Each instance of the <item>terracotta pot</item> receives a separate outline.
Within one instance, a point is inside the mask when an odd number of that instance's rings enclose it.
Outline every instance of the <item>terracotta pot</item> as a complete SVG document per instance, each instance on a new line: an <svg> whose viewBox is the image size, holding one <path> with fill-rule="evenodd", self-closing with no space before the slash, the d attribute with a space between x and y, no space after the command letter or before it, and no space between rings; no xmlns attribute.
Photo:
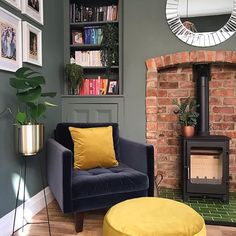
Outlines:
<svg viewBox="0 0 236 236"><path fill-rule="evenodd" d="M182 135L185 137L190 137L194 136L195 130L193 126L182 126Z"/></svg>

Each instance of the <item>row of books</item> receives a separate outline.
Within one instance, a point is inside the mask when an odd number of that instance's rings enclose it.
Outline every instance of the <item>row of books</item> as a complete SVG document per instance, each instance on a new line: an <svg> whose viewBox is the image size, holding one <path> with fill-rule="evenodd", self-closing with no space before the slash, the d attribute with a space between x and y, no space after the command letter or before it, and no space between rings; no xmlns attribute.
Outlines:
<svg viewBox="0 0 236 236"><path fill-rule="evenodd" d="M101 44L103 37L102 31L101 27L96 26L94 27L84 27L84 29L82 30L72 30L72 43L73 45L84 44L90 44L92 45L97 44Z"/></svg>
<svg viewBox="0 0 236 236"><path fill-rule="evenodd" d="M103 66L101 62L101 51L99 50L94 50L92 51L75 51L75 55L74 62L82 66Z"/></svg>
<svg viewBox="0 0 236 236"><path fill-rule="evenodd" d="M105 6L91 7L84 6L81 4L76 3L72 3L71 5L70 3L70 21L71 23L82 22L87 22L110 21L116 21L118 17L118 6L116 5Z"/></svg>
<svg viewBox="0 0 236 236"><path fill-rule="evenodd" d="M101 78L99 75L98 78L85 78L79 92L79 95L105 95L107 94L108 80L109 79Z"/></svg>

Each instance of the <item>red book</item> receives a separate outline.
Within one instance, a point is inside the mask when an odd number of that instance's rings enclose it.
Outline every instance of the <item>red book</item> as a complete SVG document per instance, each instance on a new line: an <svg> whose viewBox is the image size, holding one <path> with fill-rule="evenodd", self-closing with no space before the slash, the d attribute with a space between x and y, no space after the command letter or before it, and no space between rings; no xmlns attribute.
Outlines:
<svg viewBox="0 0 236 236"><path fill-rule="evenodd" d="M85 93L84 88L85 90L85 79L84 79L81 86L79 91L79 95L84 95Z"/></svg>
<svg viewBox="0 0 236 236"><path fill-rule="evenodd" d="M97 88L96 83L96 79L92 79L93 85L93 93L91 94L96 95L96 90Z"/></svg>
<svg viewBox="0 0 236 236"><path fill-rule="evenodd" d="M93 95L93 79L89 79L89 95Z"/></svg>
<svg viewBox="0 0 236 236"><path fill-rule="evenodd" d="M99 75L98 78L96 80L96 95L100 95L100 90L101 78Z"/></svg>
<svg viewBox="0 0 236 236"><path fill-rule="evenodd" d="M89 83L90 79L87 78L86 81L85 87L86 95L89 95Z"/></svg>

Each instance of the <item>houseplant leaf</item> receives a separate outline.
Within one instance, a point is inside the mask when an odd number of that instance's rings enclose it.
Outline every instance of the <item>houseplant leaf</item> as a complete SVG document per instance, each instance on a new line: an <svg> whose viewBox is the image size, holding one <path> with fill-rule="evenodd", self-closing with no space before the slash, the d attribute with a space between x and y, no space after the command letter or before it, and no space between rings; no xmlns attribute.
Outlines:
<svg viewBox="0 0 236 236"><path fill-rule="evenodd" d="M27 118L26 113L22 112L18 112L16 116L16 119L18 122L19 123L22 125L26 123Z"/></svg>
<svg viewBox="0 0 236 236"><path fill-rule="evenodd" d="M24 89L22 90L29 88L30 84L26 81L24 80L20 80L16 78L11 78L8 80L10 80L10 84L13 88L20 89Z"/></svg>
<svg viewBox="0 0 236 236"><path fill-rule="evenodd" d="M32 124L36 124L38 123L37 119L42 116L43 117L47 107L50 106L57 106L50 103L43 101L43 97L53 97L57 94L53 92L42 93L41 85L45 84L45 78L37 72L34 72L31 68L23 67L19 69L14 73L15 78L9 78L9 83L16 91L16 96L18 100L21 112L24 108L24 112L17 113L16 120L19 124L28 124L29 122Z"/></svg>
<svg viewBox="0 0 236 236"><path fill-rule="evenodd" d="M16 94L17 98L20 102L29 102L37 100L41 95L41 86L38 86L38 87L31 89L27 90L29 91L21 92L19 94L19 92Z"/></svg>
<svg viewBox="0 0 236 236"><path fill-rule="evenodd" d="M41 97L55 97L56 96L56 92L50 92L46 93L41 93Z"/></svg>
<svg viewBox="0 0 236 236"><path fill-rule="evenodd" d="M15 73L15 76L19 78L22 78L27 71L33 72L32 71L30 68L24 67L19 68ZM35 71L34 73L36 73Z"/></svg>
<svg viewBox="0 0 236 236"><path fill-rule="evenodd" d="M44 104L48 106L54 107L58 106L56 105L45 101Z"/></svg>
<svg viewBox="0 0 236 236"><path fill-rule="evenodd" d="M41 116L42 116L42 115L46 110L46 106L45 104L41 104L41 103L37 105L36 106L31 108L30 110L30 114L33 119L36 120Z"/></svg>

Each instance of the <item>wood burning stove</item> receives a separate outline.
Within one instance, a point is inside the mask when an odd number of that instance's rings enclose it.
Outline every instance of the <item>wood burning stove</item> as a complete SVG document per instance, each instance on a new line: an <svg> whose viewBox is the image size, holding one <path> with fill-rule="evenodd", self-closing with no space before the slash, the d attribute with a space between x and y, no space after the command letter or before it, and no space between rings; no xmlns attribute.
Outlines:
<svg viewBox="0 0 236 236"><path fill-rule="evenodd" d="M187 201L190 196L221 198L225 202L229 202L229 142L230 138L226 136L214 135L209 135L209 91L210 69L210 64L195 64L193 67L193 72L197 87L197 102L200 106L198 112L200 112L197 129L197 136L189 138L181 137L181 142L182 170L183 200Z"/></svg>
<svg viewBox="0 0 236 236"><path fill-rule="evenodd" d="M210 197L214 197L221 198L224 202L228 202L229 198L229 138L226 136L212 136L197 136L189 138L181 137L183 163L182 167L183 191L183 200L187 201L190 196Z"/></svg>

